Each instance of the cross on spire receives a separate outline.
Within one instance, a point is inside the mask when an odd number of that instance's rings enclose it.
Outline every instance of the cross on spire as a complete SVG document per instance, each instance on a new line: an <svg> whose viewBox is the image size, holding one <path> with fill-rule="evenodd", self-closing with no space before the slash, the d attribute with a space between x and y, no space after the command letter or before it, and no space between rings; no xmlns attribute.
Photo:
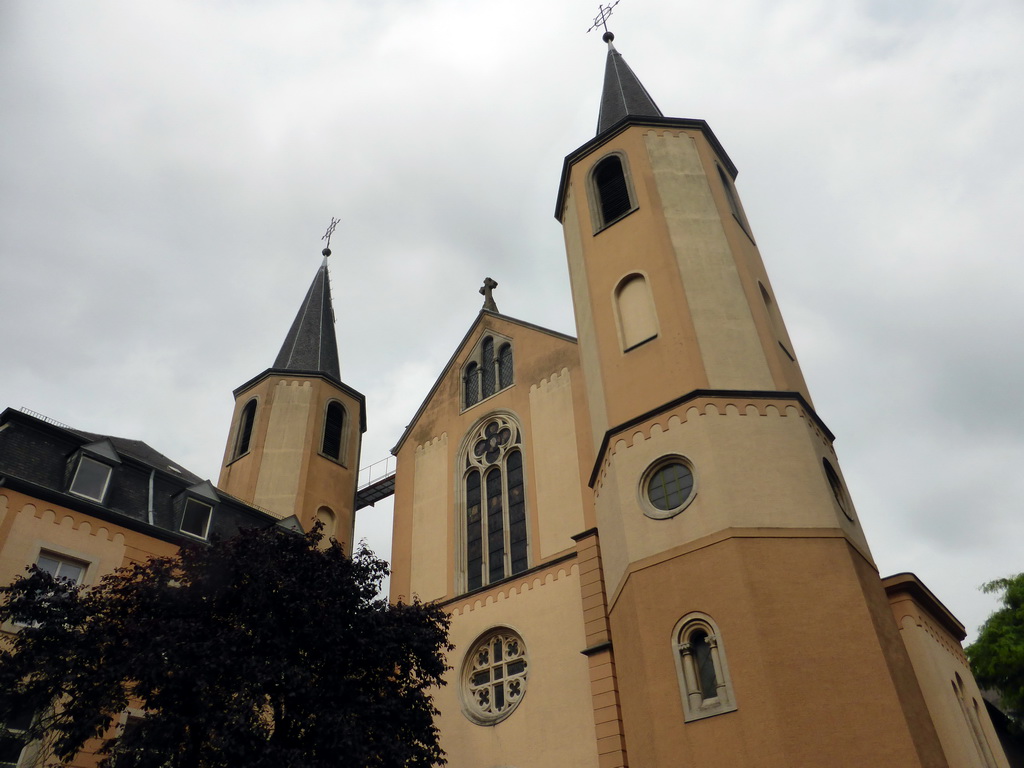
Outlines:
<svg viewBox="0 0 1024 768"><path fill-rule="evenodd" d="M341 222L332 216L330 225L321 239L326 241L326 246L322 252L325 258L331 255L330 246L330 240L337 224Z"/></svg>
<svg viewBox="0 0 1024 768"><path fill-rule="evenodd" d="M612 14L612 10L621 0L616 0L608 5L599 4L599 14L594 18L592 26L587 31L588 33L599 27L603 27L604 31L603 39L608 43L613 38L612 34L608 31L607 24L607 20Z"/></svg>
<svg viewBox="0 0 1024 768"><path fill-rule="evenodd" d="M498 309L492 295L493 289L497 287L498 283L488 276L484 281L483 286L479 289L479 293L485 297L484 303L482 309L496 313L498 313Z"/></svg>

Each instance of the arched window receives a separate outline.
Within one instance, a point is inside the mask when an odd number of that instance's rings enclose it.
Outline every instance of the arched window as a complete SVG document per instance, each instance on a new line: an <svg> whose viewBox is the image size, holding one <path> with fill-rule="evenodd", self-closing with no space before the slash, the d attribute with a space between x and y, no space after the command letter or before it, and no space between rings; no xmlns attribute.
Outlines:
<svg viewBox="0 0 1024 768"><path fill-rule="evenodd" d="M479 365L475 362L470 362L466 367L464 373L464 407L467 408L479 401Z"/></svg>
<svg viewBox="0 0 1024 768"><path fill-rule="evenodd" d="M496 380L494 366L494 342L492 337L485 337L482 344L481 366L482 372L482 397L486 398L494 394Z"/></svg>
<svg viewBox="0 0 1024 768"><path fill-rule="evenodd" d="M616 310L620 325L620 333L624 352L658 335L657 319L652 297L645 276L638 274L632 274L624 278L615 290Z"/></svg>
<svg viewBox="0 0 1024 768"><path fill-rule="evenodd" d="M468 442L465 460L464 485L465 496L464 519L466 589L472 590L526 570L529 564L521 438L519 428L509 416L496 416L485 421Z"/></svg>
<svg viewBox="0 0 1024 768"><path fill-rule="evenodd" d="M316 520L323 524L322 533L326 542L336 534L336 517L333 511L326 506L322 506L317 509L316 516Z"/></svg>
<svg viewBox="0 0 1024 768"><path fill-rule="evenodd" d="M970 703L962 679L958 673L955 673L955 681L951 681L960 709L969 729L975 746L979 755L987 768L995 768L996 762L990 746L981 725L977 700L972 698Z"/></svg>
<svg viewBox="0 0 1024 768"><path fill-rule="evenodd" d="M682 619L674 628L672 640L685 721L691 721L735 710L736 706L728 673L724 649L718 629L709 616L699 613L692 613Z"/></svg>
<svg viewBox="0 0 1024 768"><path fill-rule="evenodd" d="M468 408L513 384L513 353L511 341L498 336L487 335L482 338L473 353L464 365L462 378L463 394L463 409Z"/></svg>
<svg viewBox="0 0 1024 768"><path fill-rule="evenodd" d="M322 439L321 453L326 456L337 461L342 462L342 451L345 420L345 412L341 403L335 400L328 403L325 412Z"/></svg>
<svg viewBox="0 0 1024 768"><path fill-rule="evenodd" d="M500 347L498 357L499 390L511 386L513 375L513 364L511 344L505 343Z"/></svg>
<svg viewBox="0 0 1024 768"><path fill-rule="evenodd" d="M474 722L481 725L493 725L509 716L522 699L526 689L528 674L528 662L525 644L520 636L511 629L501 628L489 632L477 640L464 661L462 675L462 693L466 715Z"/></svg>
<svg viewBox="0 0 1024 768"><path fill-rule="evenodd" d="M254 425L257 404L257 400L253 397L244 407L240 417L236 444L235 457L236 459L249 451L251 438Z"/></svg>
<svg viewBox="0 0 1024 768"><path fill-rule="evenodd" d="M597 229L603 228L613 223L636 207L632 201L629 187L621 156L613 154L600 161L594 168L592 175L592 189L596 200L595 211L598 215Z"/></svg>
<svg viewBox="0 0 1024 768"><path fill-rule="evenodd" d="M721 166L716 166L726 196L730 211L736 220L747 235L753 239L749 227L739 203L734 187L729 177Z"/></svg>
<svg viewBox="0 0 1024 768"><path fill-rule="evenodd" d="M825 474L830 487L837 504L845 516L852 522L854 521L850 500L840 479L837 473L831 464L827 459L823 458L822 461Z"/></svg>

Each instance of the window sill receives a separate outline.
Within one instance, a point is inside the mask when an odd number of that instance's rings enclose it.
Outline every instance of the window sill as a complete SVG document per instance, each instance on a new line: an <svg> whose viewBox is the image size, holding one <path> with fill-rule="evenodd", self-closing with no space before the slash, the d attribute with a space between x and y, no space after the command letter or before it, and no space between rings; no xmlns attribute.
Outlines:
<svg viewBox="0 0 1024 768"><path fill-rule="evenodd" d="M594 228L593 235L595 236L618 223L639 209L639 206L634 206L633 208L610 221L605 223L602 223Z"/></svg>

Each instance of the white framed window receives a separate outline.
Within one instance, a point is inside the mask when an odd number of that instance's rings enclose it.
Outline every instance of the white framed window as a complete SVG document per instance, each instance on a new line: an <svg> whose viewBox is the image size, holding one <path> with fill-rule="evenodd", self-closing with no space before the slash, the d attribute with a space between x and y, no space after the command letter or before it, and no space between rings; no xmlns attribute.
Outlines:
<svg viewBox="0 0 1024 768"><path fill-rule="evenodd" d="M186 500L179 531L203 539L208 537L210 523L212 515L213 506L193 498L189 498Z"/></svg>
<svg viewBox="0 0 1024 768"><path fill-rule="evenodd" d="M685 721L688 722L736 710L736 705L728 670L724 647L719 630L713 620L706 614L694 612L681 619L673 630L672 644Z"/></svg>
<svg viewBox="0 0 1024 768"><path fill-rule="evenodd" d="M108 488L113 469L108 465L83 454L79 460L69 489L71 493L97 502L102 503Z"/></svg>
<svg viewBox="0 0 1024 768"><path fill-rule="evenodd" d="M640 484L640 502L645 515L654 519L668 519L682 512L692 501L696 494L696 483L692 463L684 457L676 455L668 455L655 462L644 472Z"/></svg>
<svg viewBox="0 0 1024 768"><path fill-rule="evenodd" d="M509 628L498 628L487 632L474 643L463 664L462 677L462 695L465 715L472 721L480 725L495 725L509 716L521 702L526 690L529 664L525 644L519 634Z"/></svg>
<svg viewBox="0 0 1024 768"><path fill-rule="evenodd" d="M88 568L88 563L78 560L47 550L41 550L35 563L39 569L48 573L56 579L78 585L83 582Z"/></svg>

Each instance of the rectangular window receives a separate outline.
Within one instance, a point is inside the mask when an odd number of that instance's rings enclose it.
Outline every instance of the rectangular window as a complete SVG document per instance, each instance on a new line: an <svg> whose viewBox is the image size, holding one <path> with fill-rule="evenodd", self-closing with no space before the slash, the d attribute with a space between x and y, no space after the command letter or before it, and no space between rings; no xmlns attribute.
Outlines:
<svg viewBox="0 0 1024 768"><path fill-rule="evenodd" d="M212 511L212 506L189 497L186 502L180 529L181 531L203 539L207 538Z"/></svg>
<svg viewBox="0 0 1024 768"><path fill-rule="evenodd" d="M70 487L70 492L76 495L102 503L113 470L109 466L86 456L82 456L80 460Z"/></svg>
<svg viewBox="0 0 1024 768"><path fill-rule="evenodd" d="M22 733L28 729L31 723L31 716L18 716L4 723L0 730L0 768L16 768L21 757L22 752L25 746L25 739Z"/></svg>
<svg viewBox="0 0 1024 768"><path fill-rule="evenodd" d="M77 585L82 583L88 564L84 562L72 559L47 551L40 551L36 564L40 569L50 574L55 578Z"/></svg>

